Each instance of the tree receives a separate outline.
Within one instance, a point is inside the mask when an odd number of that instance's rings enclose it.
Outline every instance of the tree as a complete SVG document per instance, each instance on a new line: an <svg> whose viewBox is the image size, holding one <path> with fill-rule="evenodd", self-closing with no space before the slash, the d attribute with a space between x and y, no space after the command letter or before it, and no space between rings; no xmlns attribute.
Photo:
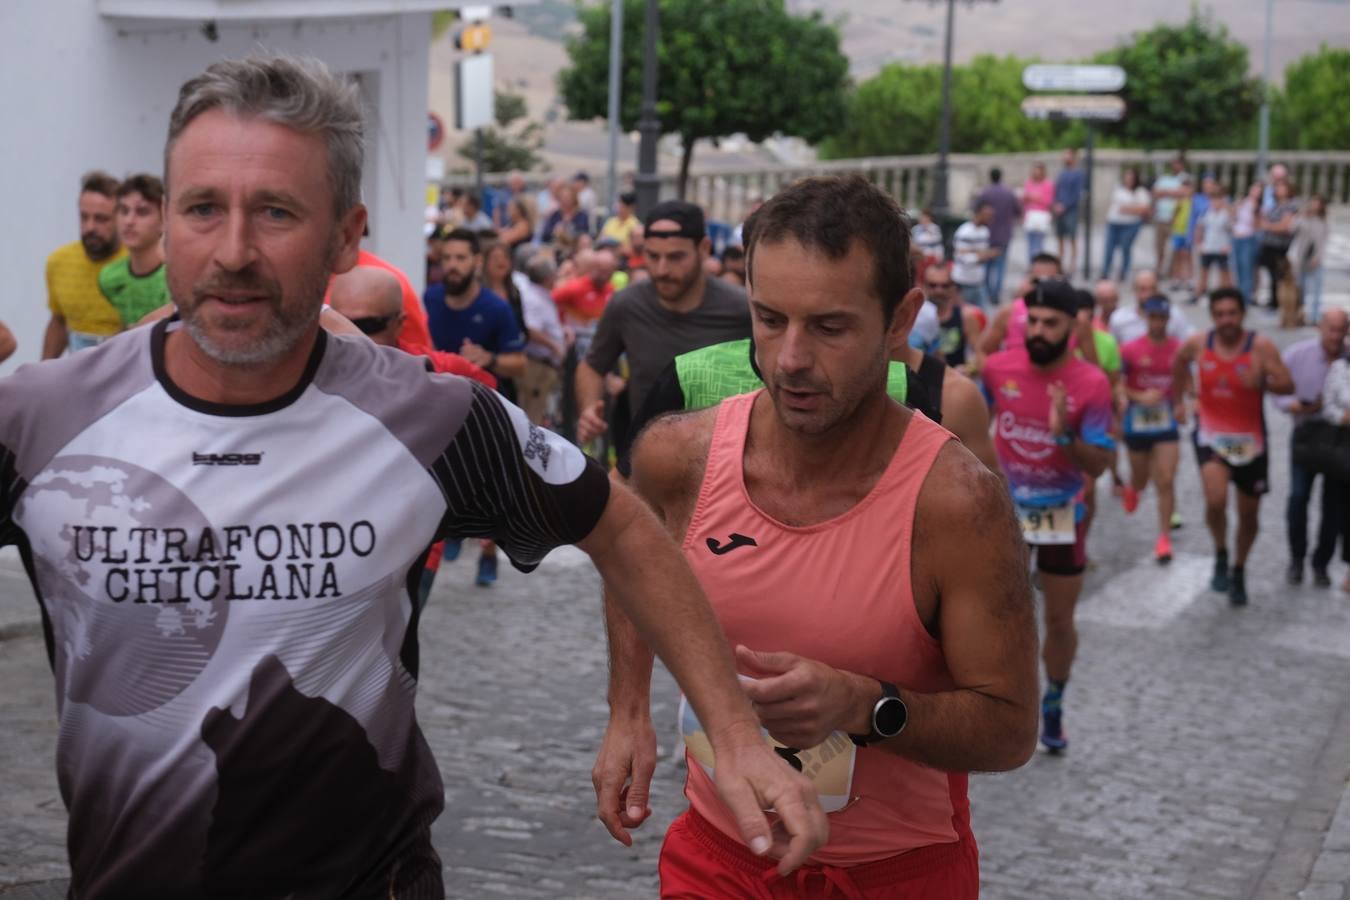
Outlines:
<svg viewBox="0 0 1350 900"><path fill-rule="evenodd" d="M678 190L683 197L696 141L740 133L757 142L776 134L794 135L816 143L842 125L849 64L839 48L839 32L816 12L808 16L790 16L782 0L720 0L714 3L661 0L661 23L658 58L660 68L658 108L663 132L679 134L683 145ZM601 117L607 114L609 57L610 3L602 2L579 9L581 33L567 42L570 66L559 74L559 89L574 119ZM620 123L625 130L634 130L640 114L645 0L624 0L623 77Z"/></svg>
<svg viewBox="0 0 1350 900"><path fill-rule="evenodd" d="M1193 8L1189 19L1179 26L1163 25L1133 35L1131 41L1096 56L1098 62L1124 67L1128 79L1122 92L1127 110L1124 120L1106 127L1106 131L1132 146L1189 148L1208 143L1229 143L1224 138L1240 130L1245 133L1260 103L1260 82L1247 75L1249 63L1247 47L1230 37L1227 29L1208 14Z"/></svg>
<svg viewBox="0 0 1350 900"><path fill-rule="evenodd" d="M504 91L496 91L494 107L495 125L483 129L483 168L489 172L504 172L514 170L530 170L540 165L541 161L538 151L543 147L543 127L540 123L527 120L528 108L524 96ZM458 146L457 154L471 161L477 161L477 140L472 137ZM523 121L522 125L513 128L514 124Z"/></svg>
<svg viewBox="0 0 1350 900"><path fill-rule="evenodd" d="M845 126L819 148L825 158L921 154L935 152L940 115L942 66L934 64L916 66L891 64L856 89L848 100ZM1028 93L1021 81L1022 70L1034 60L979 55L968 64L952 67L952 151L970 153L1018 152L1058 147L1068 127L1065 123L1030 119L1021 112L1020 103Z"/></svg>
<svg viewBox="0 0 1350 900"><path fill-rule="evenodd" d="M1318 150L1350 148L1350 118L1345 115L1345 98L1350 95L1350 50L1324 46L1316 53L1304 55L1285 69L1285 89L1277 101L1273 118L1279 121L1278 130L1288 137L1284 145L1291 149Z"/></svg>

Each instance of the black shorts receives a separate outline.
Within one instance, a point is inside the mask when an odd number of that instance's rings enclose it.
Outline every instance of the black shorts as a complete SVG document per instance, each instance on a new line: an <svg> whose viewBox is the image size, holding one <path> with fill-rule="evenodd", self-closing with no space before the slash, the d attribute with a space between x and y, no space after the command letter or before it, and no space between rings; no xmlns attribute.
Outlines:
<svg viewBox="0 0 1350 900"><path fill-rule="evenodd" d="M1226 270L1229 266L1229 255L1226 253L1203 253L1201 256L1201 269L1206 270L1215 265L1222 270Z"/></svg>
<svg viewBox="0 0 1350 900"><path fill-rule="evenodd" d="M1259 497L1269 492L1268 473L1268 454L1263 452L1251 462L1240 466L1231 465L1209 447L1200 445L1197 437L1193 437L1197 461L1201 467L1210 462L1219 462L1229 469L1231 481L1239 491L1249 496Z"/></svg>
<svg viewBox="0 0 1350 900"><path fill-rule="evenodd" d="M1132 452L1149 452L1157 444L1179 441L1179 433L1175 428L1167 431L1147 434L1124 435L1124 442L1128 450Z"/></svg>
<svg viewBox="0 0 1350 900"><path fill-rule="evenodd" d="M1046 574L1065 576L1073 576L1082 574L1086 568L1087 557L1086 550L1087 528L1086 517L1077 517L1075 528L1075 543L1062 545L1029 545L1030 550L1036 561L1037 570Z"/></svg>

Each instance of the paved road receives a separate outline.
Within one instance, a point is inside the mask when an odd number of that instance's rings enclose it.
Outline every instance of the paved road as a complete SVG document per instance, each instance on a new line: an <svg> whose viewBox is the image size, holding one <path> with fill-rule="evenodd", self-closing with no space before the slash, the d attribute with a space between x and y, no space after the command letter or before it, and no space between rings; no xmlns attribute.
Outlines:
<svg viewBox="0 0 1350 900"><path fill-rule="evenodd" d="M1104 488L1090 547L1094 564L1081 608L1081 654L1066 700L1071 752L1063 757L1038 756L1018 772L972 778L975 830L981 846L985 896L996 898L1350 898L1350 597L1337 591L1285 588L1282 507L1287 485L1287 423L1272 413L1273 493L1263 506L1262 532L1248 573L1253 605L1236 611L1207 589L1210 555L1193 458L1186 450L1178 488L1187 526L1176 535L1177 560L1162 570L1151 561L1152 497L1128 520ZM424 625L420 718L445 774L447 810L434 829L451 897L613 898L655 895L654 865L663 828L682 805L674 736L675 690L663 672L656 679L655 719L666 724L655 792L657 812L631 851L612 842L594 819L589 771L604 721L605 666L596 576L578 551L558 551L531 577L508 571L492 591L472 588L472 554L443 571ZM27 593L12 555L0 559L0 736L0 894L29 898L56 896L64 874L64 813L54 781L53 687Z"/></svg>

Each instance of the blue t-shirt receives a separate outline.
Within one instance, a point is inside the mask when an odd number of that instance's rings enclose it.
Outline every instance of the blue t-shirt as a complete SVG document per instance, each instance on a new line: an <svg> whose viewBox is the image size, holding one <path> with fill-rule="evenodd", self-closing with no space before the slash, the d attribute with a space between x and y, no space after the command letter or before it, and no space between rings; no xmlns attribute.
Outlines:
<svg viewBox="0 0 1350 900"><path fill-rule="evenodd" d="M1066 168L1057 175L1055 186L1055 202L1063 206L1066 211L1077 209L1085 186L1085 175L1082 170L1075 168Z"/></svg>
<svg viewBox="0 0 1350 900"><path fill-rule="evenodd" d="M428 318L428 325L434 347L441 351L459 352L465 337L493 354L523 352L525 341L510 305L498 295L485 287L480 286L480 291L471 304L463 310L454 310L446 305L444 283L433 283L424 292L424 304Z"/></svg>

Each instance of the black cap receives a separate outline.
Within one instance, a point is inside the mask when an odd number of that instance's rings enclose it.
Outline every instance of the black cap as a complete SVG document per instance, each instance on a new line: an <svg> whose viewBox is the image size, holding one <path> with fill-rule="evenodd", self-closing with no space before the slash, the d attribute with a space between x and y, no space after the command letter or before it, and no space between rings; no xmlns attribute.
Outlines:
<svg viewBox="0 0 1350 900"><path fill-rule="evenodd" d="M644 219L644 234L647 239L655 238L682 237L700 241L706 236L704 215L701 208L694 204L678 200L672 200L656 204ZM664 220L674 222L680 227L676 228L666 227L652 231L652 224Z"/></svg>
<svg viewBox="0 0 1350 900"><path fill-rule="evenodd" d="M1094 295L1090 291L1080 288L1075 290L1079 311L1086 310L1091 311L1095 310L1096 303Z"/></svg>
<svg viewBox="0 0 1350 900"><path fill-rule="evenodd" d="M1044 279L1035 281L1023 299L1027 307L1047 307L1063 312L1071 317L1075 316L1080 306L1079 294L1068 282L1061 279Z"/></svg>
<svg viewBox="0 0 1350 900"><path fill-rule="evenodd" d="M628 191L619 194L619 201L630 207L636 205L637 199L637 194L633 191Z"/></svg>

